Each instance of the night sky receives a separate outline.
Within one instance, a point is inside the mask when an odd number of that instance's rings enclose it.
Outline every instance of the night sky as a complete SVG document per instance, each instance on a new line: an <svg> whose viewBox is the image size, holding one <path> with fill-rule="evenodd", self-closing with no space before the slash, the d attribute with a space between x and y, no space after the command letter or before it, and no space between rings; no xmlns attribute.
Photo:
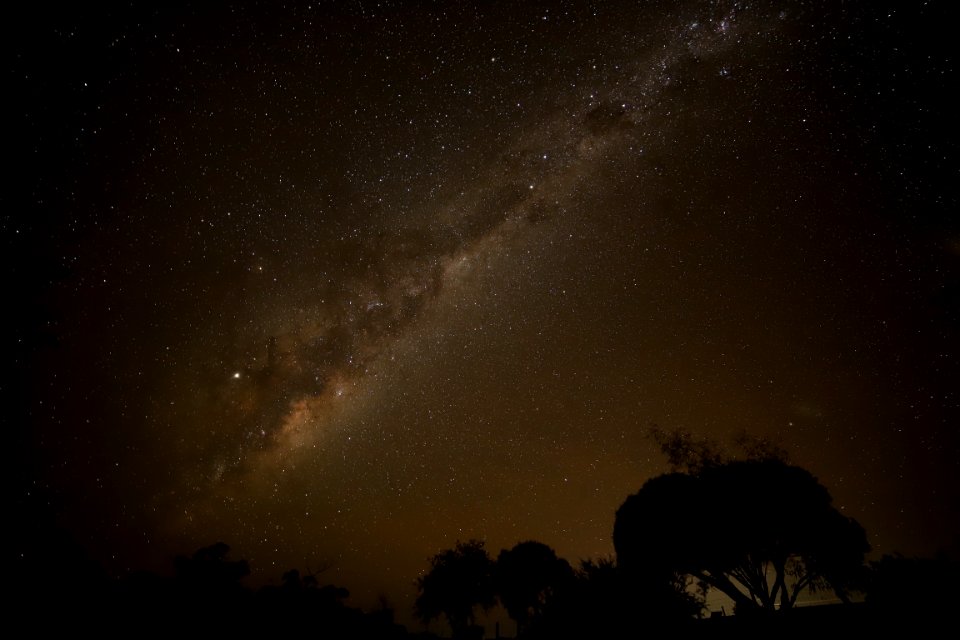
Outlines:
<svg viewBox="0 0 960 640"><path fill-rule="evenodd" d="M466 538L483 538L492 553L526 539L542 540L570 560L611 555L614 511L645 480L668 469L646 431L652 424L725 440L742 431L775 439L829 488L839 509L863 523L876 554L960 552L960 238L958 186L956 19L951 2L695 2L595 3L288 3L19 9L5 19L6 185L0 230L7 282L5 407L17 503L46 513L111 573L167 566L170 557L222 540L253 565L252 583L276 581L285 569L329 567L321 578L348 587L360 606L385 593L405 611L429 556Z"/></svg>

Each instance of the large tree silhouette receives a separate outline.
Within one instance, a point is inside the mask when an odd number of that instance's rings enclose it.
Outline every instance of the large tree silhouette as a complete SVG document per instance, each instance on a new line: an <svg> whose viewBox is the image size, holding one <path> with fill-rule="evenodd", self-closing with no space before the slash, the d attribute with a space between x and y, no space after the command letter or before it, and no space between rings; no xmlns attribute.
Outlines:
<svg viewBox="0 0 960 640"><path fill-rule="evenodd" d="M455 638L469 637L474 627L476 606L487 609L496 603L492 577L493 563L486 551L482 541L471 540L467 542L458 542L454 548L440 552L430 560L430 570L417 580L418 594L415 604L415 614L426 623L443 615L447 620Z"/></svg>
<svg viewBox="0 0 960 640"><path fill-rule="evenodd" d="M688 575L728 595L736 604L738 612L792 608L803 591L832 588L842 600L861 569L868 546L863 528L833 508L828 491L807 471L775 458L719 462L702 466L696 473L669 473L649 480L638 493L628 497L615 515L614 542L619 566L627 572L649 575Z"/></svg>
<svg viewBox="0 0 960 640"><path fill-rule="evenodd" d="M512 549L501 550L497 560L495 571L495 586L501 602L508 613L517 623L519 632L529 624L535 622L541 618L550 600L557 592L570 584L574 576L572 569L567 561L557 556L553 549L543 543L534 541L527 541L516 544Z"/></svg>

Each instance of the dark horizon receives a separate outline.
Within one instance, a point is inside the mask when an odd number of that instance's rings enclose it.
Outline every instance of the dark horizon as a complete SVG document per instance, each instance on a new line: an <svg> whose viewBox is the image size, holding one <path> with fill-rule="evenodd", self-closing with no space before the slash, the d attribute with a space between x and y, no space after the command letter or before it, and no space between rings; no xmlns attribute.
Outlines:
<svg viewBox="0 0 960 640"><path fill-rule="evenodd" d="M613 515L623 500L669 466L647 434L653 425L727 442L741 431L773 441L828 488L838 509L865 526L874 555L960 556L960 243L956 119L956 8L949 3L707 2L682 3L314 3L282 8L257 3L13 10L5 47L12 136L10 185L2 213L3 255L14 298L8 308L6 406L14 437L15 510L24 532L59 529L111 575L166 568L170 558L222 540L252 566L251 584L276 582L287 569L327 566L328 582L349 588L353 604L372 608L383 593L407 616L426 560L459 540L482 539L495 550L538 539L572 562L613 556Z"/></svg>

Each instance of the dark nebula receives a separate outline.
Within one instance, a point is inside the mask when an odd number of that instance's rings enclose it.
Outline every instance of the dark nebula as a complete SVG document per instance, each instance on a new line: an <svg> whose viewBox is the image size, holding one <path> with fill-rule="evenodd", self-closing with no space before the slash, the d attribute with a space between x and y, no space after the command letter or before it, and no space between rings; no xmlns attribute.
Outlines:
<svg viewBox="0 0 960 640"><path fill-rule="evenodd" d="M330 566L325 579L347 586L361 605L386 592L406 612L425 559L459 539L482 538L492 550L540 539L571 560L612 555L613 514L624 498L667 467L645 430L653 424L725 440L742 431L774 439L830 489L838 506L865 526L876 554L958 552L960 490L958 308L960 255L955 37L952 3L694 2L682 3L237 3L15 11L7 23L8 188L2 215L3 250L9 282L7 411L14 426L17 505L46 513L111 573L163 566L171 557L224 539L264 583L291 567Z"/></svg>

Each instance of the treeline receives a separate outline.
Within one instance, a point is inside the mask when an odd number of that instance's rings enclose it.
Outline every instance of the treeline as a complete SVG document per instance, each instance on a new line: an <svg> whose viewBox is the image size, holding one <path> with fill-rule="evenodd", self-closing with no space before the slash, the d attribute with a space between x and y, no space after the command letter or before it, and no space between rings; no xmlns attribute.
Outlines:
<svg viewBox="0 0 960 640"><path fill-rule="evenodd" d="M484 629L478 622L478 614L500 603L515 623L517 636L537 638L566 637L598 638L619 636L620 632L674 626L679 630L694 621L702 611L702 599L684 590L681 582L636 581L620 570L612 559L584 560L575 569L545 544L535 541L522 542L509 549L502 549L494 561L488 554L482 541L469 540L431 558L429 570L417 581L418 595L415 604L415 615L428 625L436 619L445 622L453 638L482 638Z"/></svg>
<svg viewBox="0 0 960 640"><path fill-rule="evenodd" d="M75 555L59 566L64 573L53 573L54 563L39 563L14 586L9 600L15 619L22 620L30 631L56 631L85 630L112 637L134 637L179 634L209 633L218 638L232 633L242 637L261 635L266 637L281 633L303 633L320 638L407 638L406 628L394 622L394 612L385 599L379 609L368 613L347 605L349 591L342 587L321 583L316 576L291 569L283 574L279 584L252 589L243 583L251 570L246 560L231 559L229 545L219 542L188 555L175 557L170 575L144 571L134 571L119 579L108 578L99 568ZM71 575L70 570L81 567L82 573Z"/></svg>
<svg viewBox="0 0 960 640"><path fill-rule="evenodd" d="M741 439L737 455L685 433L652 431L673 470L649 480L617 510L612 527L615 557L570 563L545 544L528 539L491 557L481 540L467 540L434 555L418 580L414 613L430 632L466 639L483 637L483 614L499 604L515 623L502 635L529 638L619 638L660 631L687 637L798 635L827 631L856 633L925 628L947 623L960 596L957 562L948 558L924 559L889 556L866 563L869 547L863 527L834 507L829 493L811 473L790 463L782 451L758 439ZM244 636L295 633L321 638L401 638L410 636L387 604L369 613L348 606L349 591L294 569L283 574L279 584L252 589L243 584L251 569L245 560L231 559L227 544L218 543L174 559L170 576L138 570L118 580L109 578L60 529L33 518L23 530L29 539L17 540L8 610L31 631L91 630L122 637L203 632ZM734 603L721 619L704 607L710 590L725 594ZM800 607L809 593L829 592L840 605Z"/></svg>
<svg viewBox="0 0 960 640"><path fill-rule="evenodd" d="M240 632L312 631L318 637L357 637L406 638L406 628L394 623L394 612L385 601L377 611L365 612L347 605L349 591L345 588L320 582L315 575L292 569L283 574L279 585L267 585L255 590L244 586L243 579L251 572L246 560L230 560L228 544L218 543L191 554L175 558L173 575L169 577L147 572L133 573L118 585L118 595L135 619L144 620L152 616L165 616L203 625L216 630L228 629Z"/></svg>
<svg viewBox="0 0 960 640"><path fill-rule="evenodd" d="M539 638L590 638L653 637L667 633L690 638L796 636L825 631L864 634L899 628L905 630L931 629L949 622L958 597L956 562L943 558L908 558L891 555L863 566L856 601L830 606L767 610L759 605L722 618L710 617L703 604L706 591L679 574L672 579L638 576L613 559L585 560L574 566L538 541L523 541L491 558L482 541L469 540L435 555L417 583L419 593L413 612L426 624L424 632L412 632L394 621L394 611L387 605L368 613L346 605L350 592L293 569L283 574L280 584L253 589L242 584L250 569L246 561L230 559L228 546L220 542L174 560L172 576L138 570L117 581L95 576L50 576L42 589L15 587L11 618L34 632L92 631L102 636L130 637L204 633L245 637L295 634L318 638L380 638L385 639L449 637L476 640L484 636L483 613L500 604L515 624L501 630L502 637Z"/></svg>
<svg viewBox="0 0 960 640"><path fill-rule="evenodd" d="M823 631L855 633L931 629L949 621L960 596L957 579L960 565L946 557L918 558L889 555L861 566L855 587L847 585L845 601L835 597L834 604L764 608L759 602L745 607L734 602L731 609L709 612L704 603L709 587L679 573L670 578L653 574L640 577L614 559L584 560L574 567L543 542L525 541L492 557L481 540L469 540L434 555L425 574L419 578L415 614L431 631L454 638L478 639L484 636L484 614L499 605L507 612L514 625L501 631L504 637L539 638L614 638L674 632L681 637L766 637L771 634L792 637ZM832 588L823 583L820 588L805 586L803 594Z"/></svg>
<svg viewBox="0 0 960 640"><path fill-rule="evenodd" d="M499 602L515 622L518 635L530 638L629 636L646 629L709 636L718 632L767 634L813 632L825 628L855 632L887 629L892 625L923 627L944 620L958 600L957 563L944 558L918 560L889 555L874 563L864 561L870 549L864 528L834 507L830 494L811 473L789 462L785 451L765 440L744 435L735 440L733 452L712 440L694 438L687 432L652 429L651 433L673 470L649 480L616 511L613 528L615 559L582 561L575 569L545 544L527 540L490 558L481 540L463 542L432 557L427 572L419 578L415 614L426 624L443 619L454 638L482 638L478 615ZM733 602L729 611L708 613L704 604L709 591L721 592ZM839 605L801 608L804 596L827 591Z"/></svg>

